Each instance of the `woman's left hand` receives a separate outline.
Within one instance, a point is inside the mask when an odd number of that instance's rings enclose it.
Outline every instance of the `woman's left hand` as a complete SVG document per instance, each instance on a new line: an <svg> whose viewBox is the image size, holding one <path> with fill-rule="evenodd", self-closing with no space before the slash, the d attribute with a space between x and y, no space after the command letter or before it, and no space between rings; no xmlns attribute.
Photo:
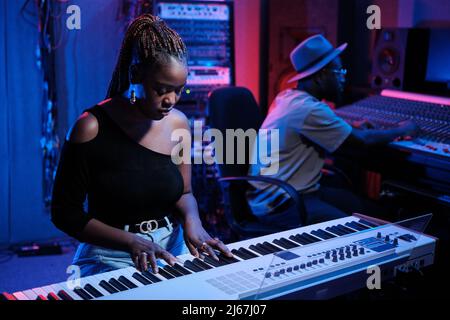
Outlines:
<svg viewBox="0 0 450 320"><path fill-rule="evenodd" d="M233 256L229 249L225 245L220 239L211 237L202 226L201 222L197 221L184 222L184 236L185 242L189 250L192 255L198 257L202 253L206 253L214 259L218 260L217 256L214 251L214 249L229 257Z"/></svg>

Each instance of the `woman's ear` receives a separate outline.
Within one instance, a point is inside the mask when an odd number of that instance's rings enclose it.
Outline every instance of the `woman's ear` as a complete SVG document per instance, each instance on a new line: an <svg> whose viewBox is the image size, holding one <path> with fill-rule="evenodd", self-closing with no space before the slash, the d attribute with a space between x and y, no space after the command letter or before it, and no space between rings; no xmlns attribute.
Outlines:
<svg viewBox="0 0 450 320"><path fill-rule="evenodd" d="M136 64L132 64L129 68L129 80L131 84L137 84L142 83L143 77L142 68L138 67L140 66Z"/></svg>

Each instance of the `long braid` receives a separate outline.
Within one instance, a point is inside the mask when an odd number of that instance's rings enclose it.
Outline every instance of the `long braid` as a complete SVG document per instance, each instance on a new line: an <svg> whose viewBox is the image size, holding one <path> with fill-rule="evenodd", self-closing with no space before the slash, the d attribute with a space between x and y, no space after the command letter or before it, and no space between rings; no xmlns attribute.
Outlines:
<svg viewBox="0 0 450 320"><path fill-rule="evenodd" d="M117 63L108 89L107 98L120 94L130 86L128 70L135 53L140 63L144 63L152 65L166 61L169 56L174 57L181 61L185 61L187 54L186 46L177 32L167 26L163 20L150 14L143 14L134 20L128 28L124 38Z"/></svg>

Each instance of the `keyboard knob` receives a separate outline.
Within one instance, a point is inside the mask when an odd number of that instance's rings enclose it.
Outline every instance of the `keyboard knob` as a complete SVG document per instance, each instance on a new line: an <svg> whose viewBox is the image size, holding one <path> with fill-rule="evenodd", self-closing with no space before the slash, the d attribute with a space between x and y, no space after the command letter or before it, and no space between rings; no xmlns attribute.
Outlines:
<svg viewBox="0 0 450 320"><path fill-rule="evenodd" d="M378 232L377 234L377 238L381 238L382 237L381 232Z"/></svg>
<svg viewBox="0 0 450 320"><path fill-rule="evenodd" d="M393 241L393 245L396 246L398 246L398 240L396 237Z"/></svg>
<svg viewBox="0 0 450 320"><path fill-rule="evenodd" d="M289 267L285 270L288 272L292 272L292 267Z"/></svg>
<svg viewBox="0 0 450 320"><path fill-rule="evenodd" d="M390 242L390 238L389 235L386 235L385 240L385 242Z"/></svg>

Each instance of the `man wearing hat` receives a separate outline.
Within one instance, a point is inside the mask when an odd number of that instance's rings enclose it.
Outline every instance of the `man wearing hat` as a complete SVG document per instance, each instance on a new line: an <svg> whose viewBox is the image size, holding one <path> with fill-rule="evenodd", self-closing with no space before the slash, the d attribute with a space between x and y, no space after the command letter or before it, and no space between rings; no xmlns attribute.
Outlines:
<svg viewBox="0 0 450 320"><path fill-rule="evenodd" d="M279 169L276 174L269 176L288 182L303 196L307 212L307 225L346 216L352 212L345 212L323 200L331 198L338 199L351 207L353 212L363 212L364 208L358 198L350 192L339 189L321 188L319 183L326 153L334 153L342 144L367 145L389 142L402 135L412 135L418 128L411 120L400 123L398 127L387 130L365 130L354 128L336 115L323 100L338 102L344 89L346 71L342 66L339 56L347 46L346 42L335 49L321 34L309 37L298 45L289 56L297 74L288 81L291 82L297 81L296 88L283 91L276 96L260 129L279 129ZM285 211L290 205L288 196L281 188L261 182L251 182L255 189L247 194L249 204L254 214L264 223L288 229L299 226L300 222L297 214ZM249 171L249 176L258 176L264 170L264 163L251 164ZM257 142L252 155L257 160ZM267 139L267 135L260 135L257 139Z"/></svg>

